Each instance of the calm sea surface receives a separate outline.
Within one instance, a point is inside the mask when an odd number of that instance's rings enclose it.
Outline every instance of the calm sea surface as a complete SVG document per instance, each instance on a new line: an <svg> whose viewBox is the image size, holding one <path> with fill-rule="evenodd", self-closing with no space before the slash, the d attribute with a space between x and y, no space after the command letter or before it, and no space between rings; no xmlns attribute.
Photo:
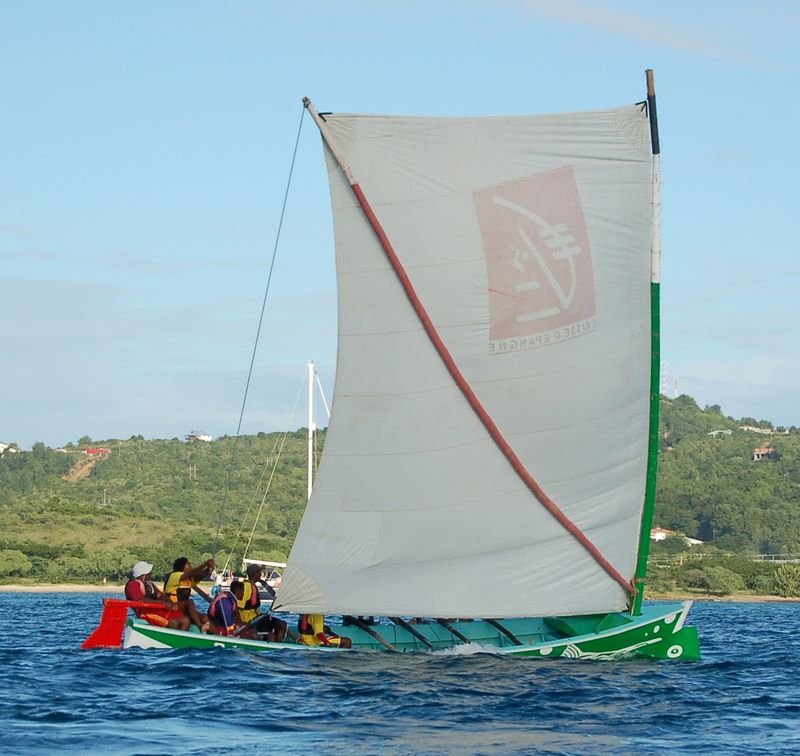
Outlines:
<svg viewBox="0 0 800 756"><path fill-rule="evenodd" d="M800 753L800 604L697 603L689 618L700 628L704 659L701 663L641 661L609 663L501 658L487 653L395 655L369 651L336 655L293 652L261 655L237 651L81 651L77 648L99 619L101 596L88 594L0 594L0 720L4 753L227 754L248 751L259 753L577 753Z"/></svg>

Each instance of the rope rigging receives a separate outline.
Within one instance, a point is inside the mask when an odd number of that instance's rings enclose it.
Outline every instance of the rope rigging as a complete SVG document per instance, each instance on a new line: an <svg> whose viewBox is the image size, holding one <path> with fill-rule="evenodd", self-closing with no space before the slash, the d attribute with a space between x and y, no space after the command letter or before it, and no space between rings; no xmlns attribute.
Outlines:
<svg viewBox="0 0 800 756"><path fill-rule="evenodd" d="M249 505L230 550L222 571L223 573L228 570L233 556L257 497L258 492L261 488L269 466L269 461L273 460L269 478L266 485L258 511L255 516L250 534L243 553L243 558L247 555L261 515L265 506L267 497L281 457L289 431L287 430L277 436L271 452L265 461L261 476L255 489ZM290 426L293 422L303 385L301 380L295 400L291 415ZM273 458L277 447L277 455Z"/></svg>
<svg viewBox="0 0 800 756"><path fill-rule="evenodd" d="M241 407L229 465L227 473L227 478L220 510L215 538L211 552L213 559L217 550L235 462L238 443L251 380L271 282L287 204L288 197L298 149L305 111L303 106L299 123L287 182L267 279L255 338Z"/></svg>
<svg viewBox="0 0 800 756"><path fill-rule="evenodd" d="M265 461L259 481L254 490L253 495L248 506L222 569L222 573L226 573L230 565L234 553L251 512L257 497L258 491L260 490L269 467L269 461L273 462L272 470L264 497L265 498L275 469L280 459L282 453L286 435L286 431L282 434L278 434L272 449ZM254 525L254 529L261 511L260 509L257 516ZM279 446L277 456L273 457L280 442Z"/></svg>

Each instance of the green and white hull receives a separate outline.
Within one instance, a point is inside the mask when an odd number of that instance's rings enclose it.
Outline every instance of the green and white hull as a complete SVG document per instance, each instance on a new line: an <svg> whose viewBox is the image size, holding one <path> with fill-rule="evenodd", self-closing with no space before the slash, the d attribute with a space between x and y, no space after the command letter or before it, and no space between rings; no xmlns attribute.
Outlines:
<svg viewBox="0 0 800 756"><path fill-rule="evenodd" d="M700 652L696 627L683 627L692 602L644 607L641 615L633 617L624 613L576 617L503 619L498 623L517 639L517 644L494 624L481 620L462 621L454 620L447 623L468 641L461 640L445 626L434 621L412 625L414 631L425 638L424 642L407 629L397 625L373 625L370 629L385 641L386 646L364 630L356 626L335 627L336 632L351 639L354 650L386 650L388 645L400 652L444 651L458 647L470 647L498 654L535 657L610 660L638 657L679 660L699 660ZM254 651L283 651L288 650L336 652L341 649L330 647L313 647L289 642L275 643L179 631L149 625L141 620L129 620L124 635L124 648L235 648Z"/></svg>

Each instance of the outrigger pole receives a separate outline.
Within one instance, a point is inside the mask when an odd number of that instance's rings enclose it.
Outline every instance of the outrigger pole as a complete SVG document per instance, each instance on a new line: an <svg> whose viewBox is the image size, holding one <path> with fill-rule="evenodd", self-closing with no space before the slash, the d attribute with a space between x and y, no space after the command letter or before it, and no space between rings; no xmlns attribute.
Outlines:
<svg viewBox="0 0 800 756"><path fill-rule="evenodd" d="M636 592L631 605L631 614L640 615L643 598L650 542L650 533L653 524L658 461L660 410L660 269L661 255L660 232L660 147L653 73L652 69L646 69L647 91L647 108L650 127L653 168L651 238L651 358L649 432L647 474L638 552L634 582Z"/></svg>
<svg viewBox="0 0 800 756"><path fill-rule="evenodd" d="M538 501L581 545L610 577L617 582L631 599L636 595L635 585L623 576L577 526L561 510L536 481L511 447L471 387L444 343L415 289L393 246L367 198L341 153L332 142L323 118L319 114L310 99L306 97L303 102L319 129L323 140L348 182L410 302L432 344L455 383L499 450L505 457L512 468Z"/></svg>

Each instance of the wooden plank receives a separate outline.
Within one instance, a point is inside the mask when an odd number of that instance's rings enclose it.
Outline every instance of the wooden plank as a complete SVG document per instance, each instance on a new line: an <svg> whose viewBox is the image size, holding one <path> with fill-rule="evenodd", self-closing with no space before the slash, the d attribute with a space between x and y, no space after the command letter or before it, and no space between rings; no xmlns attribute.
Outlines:
<svg viewBox="0 0 800 756"><path fill-rule="evenodd" d="M452 634L464 643L469 644L472 642L459 631L448 622L443 619L436 619L437 623L444 627L446 629Z"/></svg>
<svg viewBox="0 0 800 756"><path fill-rule="evenodd" d="M492 619L484 619L484 621L494 627L503 634L511 640L515 645L519 646L524 645L513 633L496 620Z"/></svg>
<svg viewBox="0 0 800 756"><path fill-rule="evenodd" d="M362 620L358 617L353 617L353 622L357 627L365 632L376 640L387 649L394 652L398 652L398 649L382 636L374 630Z"/></svg>
<svg viewBox="0 0 800 756"><path fill-rule="evenodd" d="M434 647L430 641L426 638L408 622L399 617L389 617L391 621L407 630L410 634L416 638L428 648L432 650Z"/></svg>

